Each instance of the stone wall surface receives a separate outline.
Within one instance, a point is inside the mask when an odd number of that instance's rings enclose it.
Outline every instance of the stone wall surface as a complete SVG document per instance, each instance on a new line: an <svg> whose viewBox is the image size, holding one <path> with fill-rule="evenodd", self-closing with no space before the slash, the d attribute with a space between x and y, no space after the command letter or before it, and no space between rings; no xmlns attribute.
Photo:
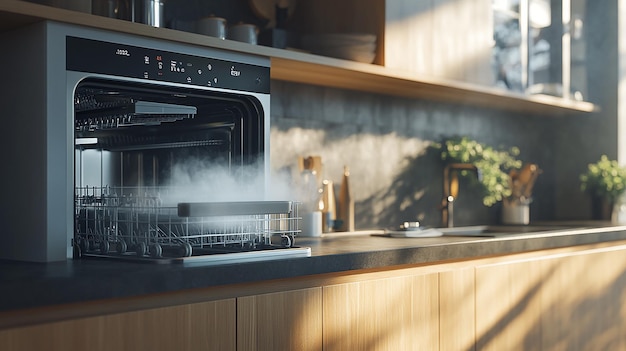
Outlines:
<svg viewBox="0 0 626 351"><path fill-rule="evenodd" d="M556 179L554 146L559 119L426 101L275 81L272 85L271 120L271 157L273 170L289 170L290 174L297 176L297 157L302 156L317 155L322 157L324 166L323 177L333 181L337 193L345 164L350 170L352 192L356 202L356 229L365 229L395 226L404 221L418 220L427 225L439 226L441 222L442 178L443 166L438 153L428 146L454 136L466 136L495 147L517 146L521 149L520 160L537 163L545 171L538 179L531 214L533 220L554 219L554 190ZM482 205L480 191L467 180L463 180L457 202L455 220L457 225L498 223L500 203L490 208Z"/></svg>

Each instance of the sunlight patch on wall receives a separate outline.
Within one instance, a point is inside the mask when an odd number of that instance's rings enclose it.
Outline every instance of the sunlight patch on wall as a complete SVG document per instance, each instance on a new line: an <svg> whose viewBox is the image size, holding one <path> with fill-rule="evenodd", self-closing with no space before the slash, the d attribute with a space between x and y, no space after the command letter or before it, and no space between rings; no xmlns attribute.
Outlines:
<svg viewBox="0 0 626 351"><path fill-rule="evenodd" d="M297 176L297 160L299 156L321 156L324 167L322 178L332 180L336 184L340 184L342 178L344 165L349 167L351 187L360 191L353 194L355 201L366 199L390 187L391 183L410 160L421 154L430 145L429 141L398 136L395 132L381 135L361 134L350 135L342 138L332 139L325 131L299 128L285 130L271 129L270 154L272 169L276 170L285 169L290 169L293 175Z"/></svg>

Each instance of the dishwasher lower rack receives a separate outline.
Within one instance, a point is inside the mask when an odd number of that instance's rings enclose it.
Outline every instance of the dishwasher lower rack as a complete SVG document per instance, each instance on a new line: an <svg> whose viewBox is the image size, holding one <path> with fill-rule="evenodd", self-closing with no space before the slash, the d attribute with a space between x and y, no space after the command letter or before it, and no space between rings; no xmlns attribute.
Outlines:
<svg viewBox="0 0 626 351"><path fill-rule="evenodd" d="M76 188L75 205L75 223L74 248L75 256L100 256L124 258L161 259L194 258L212 256L219 256L225 260L246 260L248 256L275 258L282 256L310 256L310 250L288 250L295 248L295 237L300 231L301 218L298 214L298 203L290 201L219 202L196 202L178 203L172 206L164 205L158 192L142 189L135 189L82 187Z"/></svg>

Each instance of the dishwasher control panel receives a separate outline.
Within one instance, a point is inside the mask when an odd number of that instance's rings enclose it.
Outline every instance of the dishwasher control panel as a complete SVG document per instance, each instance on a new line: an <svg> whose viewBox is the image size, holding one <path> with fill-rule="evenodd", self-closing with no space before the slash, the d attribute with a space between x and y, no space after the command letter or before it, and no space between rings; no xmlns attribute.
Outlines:
<svg viewBox="0 0 626 351"><path fill-rule="evenodd" d="M82 38L67 36L66 41L67 54L66 59L66 68L71 71L75 71L119 76L194 85L260 93L269 93L270 85L270 68L261 66L218 59L152 49L129 45Z"/></svg>

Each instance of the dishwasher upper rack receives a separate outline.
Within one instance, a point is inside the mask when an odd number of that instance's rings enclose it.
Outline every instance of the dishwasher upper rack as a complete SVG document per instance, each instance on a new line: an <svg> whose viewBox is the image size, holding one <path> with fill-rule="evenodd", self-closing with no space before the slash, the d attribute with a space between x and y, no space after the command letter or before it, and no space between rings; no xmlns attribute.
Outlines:
<svg viewBox="0 0 626 351"><path fill-rule="evenodd" d="M301 232L300 226L301 218L298 213L299 202L289 201L209 202L187 202L174 205L164 205L160 194L176 190L167 188L107 187L75 187L75 224L74 247L77 255L90 254L160 258L165 256L170 258L281 249L294 247L296 235Z"/></svg>

